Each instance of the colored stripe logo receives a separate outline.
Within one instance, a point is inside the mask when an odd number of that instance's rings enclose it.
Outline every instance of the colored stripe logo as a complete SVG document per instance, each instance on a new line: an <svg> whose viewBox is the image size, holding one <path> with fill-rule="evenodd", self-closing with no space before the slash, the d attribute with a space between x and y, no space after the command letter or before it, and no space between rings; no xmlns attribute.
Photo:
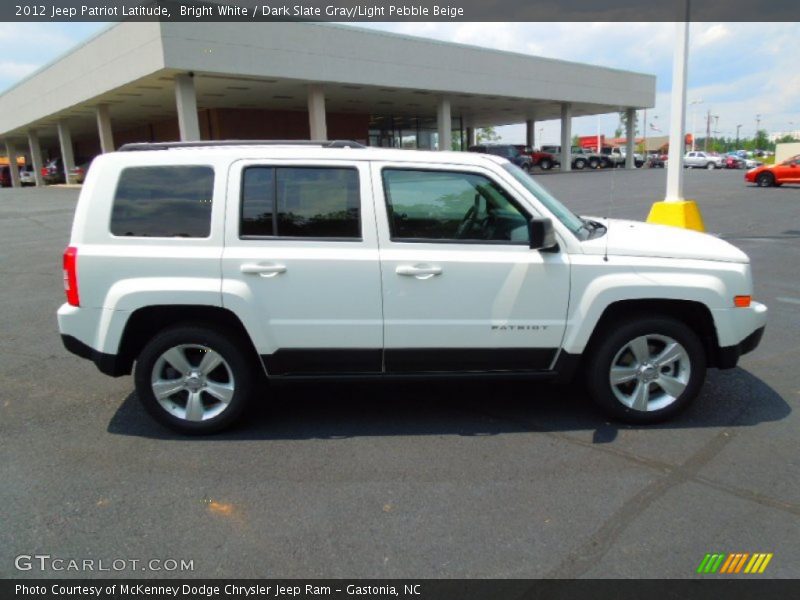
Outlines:
<svg viewBox="0 0 800 600"><path fill-rule="evenodd" d="M773 553L732 553L728 554L722 553L707 553L698 567L696 572L702 574L738 574L742 573L747 574L756 574L764 573L767 566L773 557Z"/></svg>

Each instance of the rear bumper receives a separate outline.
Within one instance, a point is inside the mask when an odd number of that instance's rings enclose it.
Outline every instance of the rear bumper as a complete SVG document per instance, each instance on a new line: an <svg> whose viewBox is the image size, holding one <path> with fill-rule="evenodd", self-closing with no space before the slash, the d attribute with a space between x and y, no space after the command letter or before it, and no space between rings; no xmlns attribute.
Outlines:
<svg viewBox="0 0 800 600"><path fill-rule="evenodd" d="M720 348L717 359L717 368L724 369L734 368L737 364L740 357L752 351L759 345L764 333L765 325L756 330L739 343L735 345Z"/></svg>
<svg viewBox="0 0 800 600"><path fill-rule="evenodd" d="M118 377L124 375L129 374L129 370L123 367L117 356L100 352L74 337L63 333L61 337L64 347L70 352L84 359L91 360L102 373L114 377Z"/></svg>

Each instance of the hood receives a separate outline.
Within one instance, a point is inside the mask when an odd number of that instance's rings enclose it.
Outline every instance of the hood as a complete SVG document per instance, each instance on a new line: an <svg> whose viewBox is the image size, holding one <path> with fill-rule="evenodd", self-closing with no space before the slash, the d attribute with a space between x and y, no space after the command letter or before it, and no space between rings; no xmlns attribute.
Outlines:
<svg viewBox="0 0 800 600"><path fill-rule="evenodd" d="M584 241L582 246L586 254L604 254L607 250L609 255L689 259L742 263L748 263L749 259L746 254L731 244L715 236L677 227L614 219L606 219L590 217L590 219L604 224L608 229L604 236Z"/></svg>

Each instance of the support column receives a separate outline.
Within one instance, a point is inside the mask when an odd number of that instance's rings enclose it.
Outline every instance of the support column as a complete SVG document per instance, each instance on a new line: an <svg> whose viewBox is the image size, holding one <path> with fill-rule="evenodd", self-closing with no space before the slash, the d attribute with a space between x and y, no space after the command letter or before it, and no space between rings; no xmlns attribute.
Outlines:
<svg viewBox="0 0 800 600"><path fill-rule="evenodd" d="M560 159L562 172L571 171L571 153L572 131L572 108L570 103L565 103L561 105L561 155Z"/></svg>
<svg viewBox="0 0 800 600"><path fill-rule="evenodd" d="M467 146L468 148L476 144L475 128L470 126L466 128L467 136Z"/></svg>
<svg viewBox="0 0 800 600"><path fill-rule="evenodd" d="M97 106L96 111L98 130L102 154L112 152L115 150L112 127L109 108L108 104L101 104Z"/></svg>
<svg viewBox="0 0 800 600"><path fill-rule="evenodd" d="M635 168L635 159L634 155L635 145L635 125L636 110L630 107L626 112L626 152L625 169L631 169Z"/></svg>
<svg viewBox="0 0 800 600"><path fill-rule="evenodd" d="M28 142L32 161L32 165L36 186L41 187L45 185L44 179L42 175L42 170L43 164L41 151L41 147L37 131L31 129L28 133Z"/></svg>
<svg viewBox="0 0 800 600"><path fill-rule="evenodd" d="M526 122L526 146L529 146L532 150L535 146L535 121L532 119L527 119Z"/></svg>
<svg viewBox="0 0 800 600"><path fill-rule="evenodd" d="M437 113L438 135L438 151L447 151L451 150L451 126L452 126L450 102L446 99L441 99L439 103Z"/></svg>
<svg viewBox="0 0 800 600"><path fill-rule="evenodd" d="M676 24L676 35L673 66L670 118L669 158L668 160L666 196L664 201L654 203L647 218L648 222L681 227L705 232L703 220L699 208L694 200L686 200L683 196L683 159L685 151L685 114L687 90L688 55L690 19L687 3L687 14L684 21Z"/></svg>
<svg viewBox="0 0 800 600"><path fill-rule="evenodd" d="M58 133L64 172L66 183L71 183L70 178L70 171L75 167L74 157L74 153L70 129L67 123L63 120L58 122Z"/></svg>
<svg viewBox="0 0 800 600"><path fill-rule="evenodd" d="M198 118L196 94L193 75L183 74L175 77L175 91L180 135L181 141L197 141L201 138Z"/></svg>
<svg viewBox="0 0 800 600"><path fill-rule="evenodd" d="M18 163L17 162L18 157L16 147L14 142L6 139L6 151L9 163L9 168L12 187L17 188L21 186Z"/></svg>
<svg viewBox="0 0 800 600"><path fill-rule="evenodd" d="M328 139L327 133L326 112L326 106L324 90L319 86L313 85L308 87L308 109L310 136L310 140L325 141Z"/></svg>

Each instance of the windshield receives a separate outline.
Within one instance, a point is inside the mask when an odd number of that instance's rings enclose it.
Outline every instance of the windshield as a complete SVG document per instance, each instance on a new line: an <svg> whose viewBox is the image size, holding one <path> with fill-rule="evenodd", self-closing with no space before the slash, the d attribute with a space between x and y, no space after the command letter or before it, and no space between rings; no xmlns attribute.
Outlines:
<svg viewBox="0 0 800 600"><path fill-rule="evenodd" d="M574 234L581 239L579 231L586 228L583 220L573 213L543 187L533 180L534 179L517 166L512 164L504 164L503 167L536 198L564 225Z"/></svg>

